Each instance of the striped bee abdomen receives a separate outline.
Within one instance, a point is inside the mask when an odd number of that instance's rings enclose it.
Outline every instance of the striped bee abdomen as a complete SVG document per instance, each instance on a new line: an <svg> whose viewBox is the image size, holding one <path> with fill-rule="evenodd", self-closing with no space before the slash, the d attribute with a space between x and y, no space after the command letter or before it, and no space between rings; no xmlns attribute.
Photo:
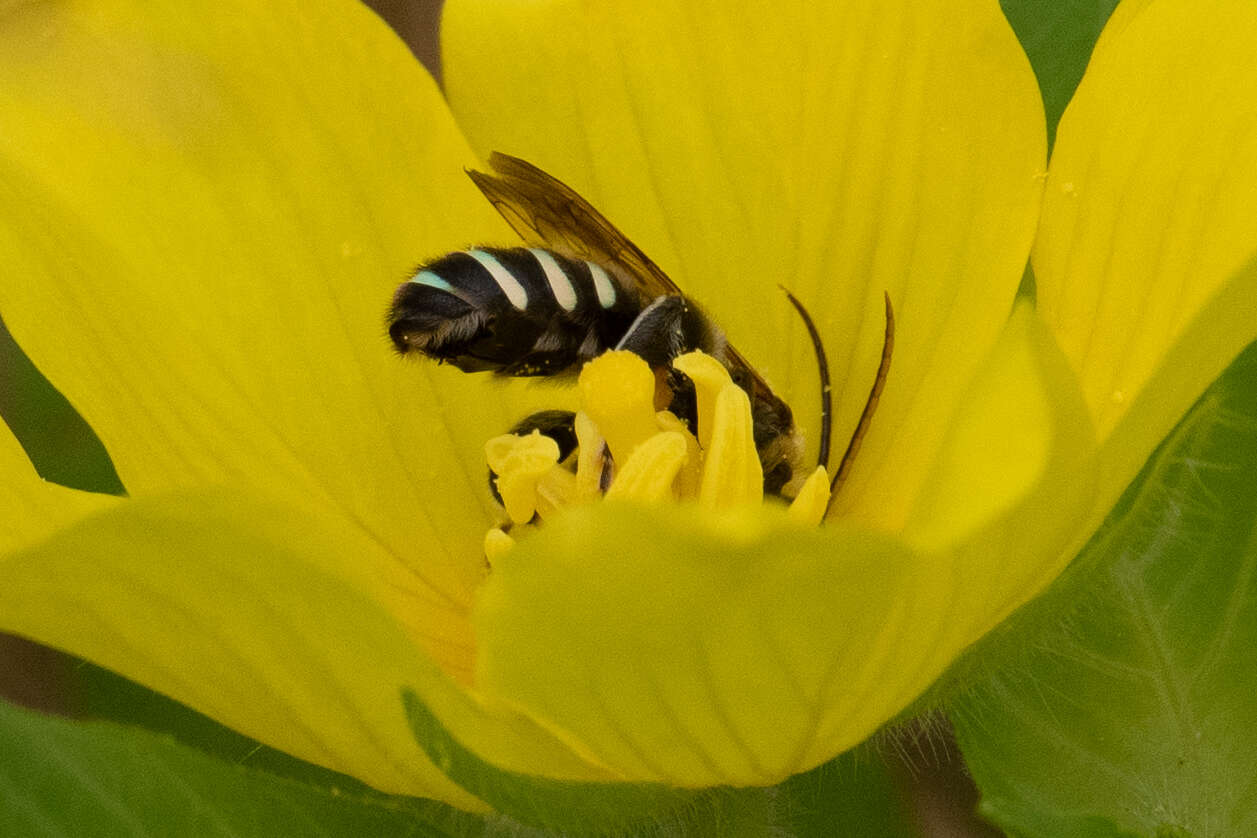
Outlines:
<svg viewBox="0 0 1257 838"><path fill-rule="evenodd" d="M466 372L489 371L512 376L554 375L574 367L616 345L644 306L635 291L623 287L601 266L544 249L486 248L452 253L419 267L411 280L397 289L388 316L389 333L399 353L418 352Z"/></svg>

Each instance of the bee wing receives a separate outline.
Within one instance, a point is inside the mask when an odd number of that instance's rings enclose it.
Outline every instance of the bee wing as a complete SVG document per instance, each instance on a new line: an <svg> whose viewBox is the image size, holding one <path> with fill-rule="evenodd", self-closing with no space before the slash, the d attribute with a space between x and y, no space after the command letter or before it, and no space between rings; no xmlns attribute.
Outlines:
<svg viewBox="0 0 1257 838"><path fill-rule="evenodd" d="M499 152L492 152L488 161L494 173L468 170L468 175L513 229L528 243L557 250L613 268L633 279L646 301L662 295L685 296L679 287L642 251L576 191L527 161ZM724 347L724 361L733 371L740 371L752 398L779 400L762 377L731 344Z"/></svg>
<svg viewBox="0 0 1257 838"><path fill-rule="evenodd" d="M661 295L682 295L681 290L661 269L597 210L574 190L537 167L521 159L494 151L488 161L494 173L468 170L468 175L508 223L525 241L536 246L547 247L612 268L634 281L646 301Z"/></svg>

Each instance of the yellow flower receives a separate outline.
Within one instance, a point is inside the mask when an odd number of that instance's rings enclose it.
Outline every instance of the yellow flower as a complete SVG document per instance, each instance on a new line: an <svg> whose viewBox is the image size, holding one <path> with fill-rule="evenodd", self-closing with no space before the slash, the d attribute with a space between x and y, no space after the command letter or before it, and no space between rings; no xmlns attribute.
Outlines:
<svg viewBox="0 0 1257 838"><path fill-rule="evenodd" d="M995 3L853 1L764 8L676 2L617 10L612 2L491 3L450 0L445 35L449 103L380 22L352 3L97 3L8 4L0 18L0 310L22 345L101 435L130 494L121 500L40 484L13 438L1 439L0 627L91 658L268 744L391 791L435 797L474 810L486 804L448 778L411 737L401 695L411 689L453 736L490 764L558 779L658 781L684 786L769 784L835 756L896 715L976 639L1055 578L1181 412L1256 333L1253 206L1254 148L1249 3L1125 2L1115 15L1061 131L1046 180L1044 126L1032 72ZM801 528L773 509L730 517L693 508L599 504L565 512L484 568L482 535L495 516L484 482L483 444L530 410L571 398L559 389L506 385L392 357L380 323L390 293L414 262L472 244L513 239L462 172L495 148L530 159L586 194L706 308L816 432L815 375L809 347L776 283L792 288L822 327L835 372L838 438L853 428L881 349L883 291L897 303L895 363L873 428L825 528ZM1012 304L1034 233L1040 312Z"/></svg>

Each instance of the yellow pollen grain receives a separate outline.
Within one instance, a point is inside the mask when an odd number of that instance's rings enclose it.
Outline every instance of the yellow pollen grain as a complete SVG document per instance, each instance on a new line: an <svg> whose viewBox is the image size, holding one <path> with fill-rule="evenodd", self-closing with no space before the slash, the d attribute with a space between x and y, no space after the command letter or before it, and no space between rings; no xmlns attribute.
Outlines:
<svg viewBox="0 0 1257 838"><path fill-rule="evenodd" d="M645 361L631 352L619 350L605 353L586 364L581 372L578 383L583 408L604 438L617 465L628 460L634 448L656 433L654 398L655 376Z"/></svg>
<svg viewBox="0 0 1257 838"><path fill-rule="evenodd" d="M673 498L673 482L685 461L687 450L686 440L682 434L674 431L665 431L656 434L638 445L628 459L618 471L616 478L606 495L607 499L624 499L645 502L654 502Z"/></svg>
<svg viewBox="0 0 1257 838"><path fill-rule="evenodd" d="M537 490L538 481L557 465L559 454L558 444L535 429L531 434L524 436L508 434L489 439L485 445L486 459L490 468L497 474L495 484L509 518L516 524L529 522L536 512L538 503Z"/></svg>
<svg viewBox="0 0 1257 838"><path fill-rule="evenodd" d="M696 409L698 421L698 442L705 449L710 448L715 414L715 403L720 392L732 382L726 367L713 357L700 351L693 351L682 355L673 360L672 366L690 378L695 387L697 400Z"/></svg>
<svg viewBox="0 0 1257 838"><path fill-rule="evenodd" d="M824 466L818 466L803 484L788 508L789 518L796 523L806 526L819 526L827 510L830 496L829 477Z"/></svg>
<svg viewBox="0 0 1257 838"><path fill-rule="evenodd" d="M707 447L698 500L701 505L711 509L763 503L763 480L762 467L754 444L751 412L749 398L741 388L730 383L720 391L715 400L710 446Z"/></svg>

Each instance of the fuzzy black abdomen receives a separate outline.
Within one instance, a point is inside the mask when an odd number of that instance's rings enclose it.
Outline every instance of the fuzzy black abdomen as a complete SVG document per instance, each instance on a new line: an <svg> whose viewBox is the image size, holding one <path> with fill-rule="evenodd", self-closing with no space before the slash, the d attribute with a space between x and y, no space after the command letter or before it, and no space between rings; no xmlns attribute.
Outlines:
<svg viewBox="0 0 1257 838"><path fill-rule="evenodd" d="M390 338L402 355L415 351L468 372L489 371L512 376L553 375L571 369L616 345L643 307L635 291L627 289L596 264L540 249L479 249L453 253L420 267L412 278L397 290L388 316Z"/></svg>

